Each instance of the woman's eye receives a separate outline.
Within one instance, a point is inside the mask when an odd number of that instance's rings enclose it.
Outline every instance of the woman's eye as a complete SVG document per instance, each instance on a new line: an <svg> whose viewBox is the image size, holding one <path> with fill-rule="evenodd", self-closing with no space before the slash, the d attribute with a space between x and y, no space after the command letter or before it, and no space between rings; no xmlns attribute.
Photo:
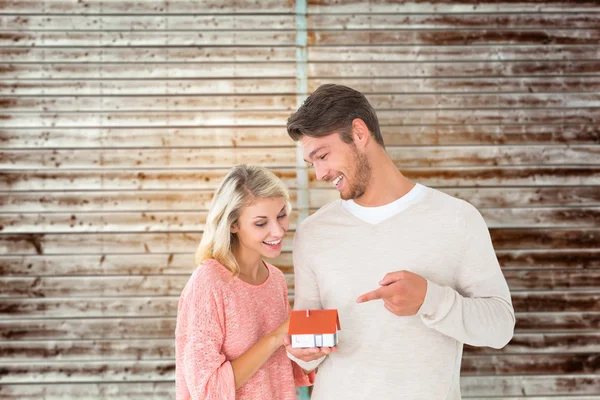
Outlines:
<svg viewBox="0 0 600 400"><path fill-rule="evenodd" d="M279 215L278 218L279 219L285 218L287 215L288 214L281 214L283 215Z"/></svg>
<svg viewBox="0 0 600 400"><path fill-rule="evenodd" d="M260 223L254 224L259 227L263 227L266 226L266 222L264 223Z"/></svg>
<svg viewBox="0 0 600 400"><path fill-rule="evenodd" d="M318 158L322 159L320 160L324 160L328 154L326 153L327 154L324 154Z"/></svg>

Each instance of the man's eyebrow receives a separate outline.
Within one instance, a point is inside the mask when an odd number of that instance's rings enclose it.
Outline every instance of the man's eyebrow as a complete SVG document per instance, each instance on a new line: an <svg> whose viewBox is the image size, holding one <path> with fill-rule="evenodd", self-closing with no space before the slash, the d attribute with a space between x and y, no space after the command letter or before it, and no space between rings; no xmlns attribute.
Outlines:
<svg viewBox="0 0 600 400"><path fill-rule="evenodd" d="M309 154L308 158L311 159L315 156L315 154L322 150L323 149L327 147L326 144L315 149ZM310 163L310 162L305 159L304 160L305 162Z"/></svg>

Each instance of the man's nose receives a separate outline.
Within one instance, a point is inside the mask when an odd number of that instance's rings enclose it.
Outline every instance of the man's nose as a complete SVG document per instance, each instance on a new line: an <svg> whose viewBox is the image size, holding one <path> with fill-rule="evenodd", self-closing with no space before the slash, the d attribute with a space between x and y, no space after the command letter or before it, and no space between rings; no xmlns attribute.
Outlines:
<svg viewBox="0 0 600 400"><path fill-rule="evenodd" d="M317 180L322 180L326 177L325 168L319 167L319 166L315 164L314 169Z"/></svg>

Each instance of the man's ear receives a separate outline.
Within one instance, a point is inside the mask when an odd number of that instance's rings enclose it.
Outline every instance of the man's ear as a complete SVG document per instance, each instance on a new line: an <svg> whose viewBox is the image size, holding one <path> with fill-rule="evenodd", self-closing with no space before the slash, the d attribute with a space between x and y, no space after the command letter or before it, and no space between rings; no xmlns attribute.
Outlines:
<svg viewBox="0 0 600 400"><path fill-rule="evenodd" d="M237 222L233 224L230 227L230 232L233 234L237 233L238 231L239 233L239 227Z"/></svg>
<svg viewBox="0 0 600 400"><path fill-rule="evenodd" d="M363 148L366 145L370 137L370 133L368 128L362 119L356 117L352 122L352 130L353 138L356 144L362 144Z"/></svg>

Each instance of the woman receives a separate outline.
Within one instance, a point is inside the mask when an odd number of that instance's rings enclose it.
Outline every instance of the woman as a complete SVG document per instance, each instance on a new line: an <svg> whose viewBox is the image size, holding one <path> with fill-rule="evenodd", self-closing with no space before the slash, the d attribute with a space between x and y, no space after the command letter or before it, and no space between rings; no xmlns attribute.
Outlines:
<svg viewBox="0 0 600 400"><path fill-rule="evenodd" d="M232 169L218 188L212 201L202 239L196 253L196 269L183 291L179 302L176 333L176 387L177 399L206 399L225 400L232 399L295 400L295 386L310 385L314 374L307 376L298 365L288 359L282 342L287 333L290 308L287 298L287 284L281 271L261 259L277 257L280 253L284 236L289 226L289 195L284 185L273 173L262 167L240 165Z"/></svg>

